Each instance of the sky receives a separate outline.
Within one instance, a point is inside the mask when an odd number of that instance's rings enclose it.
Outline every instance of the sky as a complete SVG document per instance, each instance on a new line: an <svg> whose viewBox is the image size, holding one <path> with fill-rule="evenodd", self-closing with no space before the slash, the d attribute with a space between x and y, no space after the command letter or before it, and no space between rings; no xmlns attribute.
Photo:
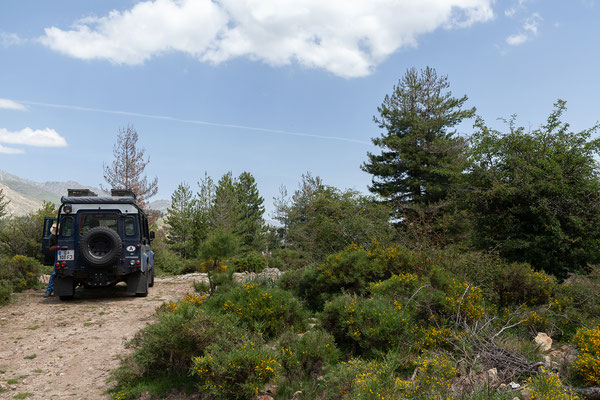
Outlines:
<svg viewBox="0 0 600 400"><path fill-rule="evenodd" d="M322 178L326 184L367 193L372 178L360 169L369 152L379 152L370 141L382 133L373 121L379 106L408 68L434 67L440 75L447 75L454 96L468 95L468 104L493 127L503 128L498 118L517 114L520 125L535 128L543 122L558 98L568 101L565 118L575 131L592 127L600 118L598 95L600 91L600 3L596 0L163 0L148 1L117 0L1 0L0 5L0 169L34 181L74 181L93 186L104 184L102 166L112 161L112 150L118 131L130 125L136 129L150 162L146 170L148 177L158 176L159 192L154 199L168 199L182 181L194 188L206 172L216 180L228 171L253 173L269 214L283 184L291 194L306 171ZM472 133L472 120L459 126L459 135Z"/></svg>

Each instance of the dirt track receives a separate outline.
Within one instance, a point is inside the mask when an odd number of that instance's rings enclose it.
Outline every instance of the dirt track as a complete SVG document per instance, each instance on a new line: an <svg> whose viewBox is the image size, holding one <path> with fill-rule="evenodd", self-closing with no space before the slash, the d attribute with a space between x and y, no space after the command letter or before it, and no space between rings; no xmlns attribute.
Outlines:
<svg viewBox="0 0 600 400"><path fill-rule="evenodd" d="M121 284L109 289L93 290L78 289L74 300L63 302L56 297L42 298L43 290L16 294L13 303L0 308L0 399L13 399L16 394L32 393L28 399L96 399L109 398L103 393L110 387L106 381L110 371L118 365L117 355L124 353L124 343L143 327L154 319L154 311L163 301L177 299L192 290L193 278L157 278L147 298L139 298L125 294L126 287Z"/></svg>

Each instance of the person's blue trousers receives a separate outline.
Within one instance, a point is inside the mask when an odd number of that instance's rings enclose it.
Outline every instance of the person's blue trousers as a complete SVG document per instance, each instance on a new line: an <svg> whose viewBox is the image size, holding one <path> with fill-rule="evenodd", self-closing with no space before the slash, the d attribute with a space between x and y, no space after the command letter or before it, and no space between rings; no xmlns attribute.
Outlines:
<svg viewBox="0 0 600 400"><path fill-rule="evenodd" d="M56 268L54 268L52 273L49 279L48 285L46 289L46 294L50 295L54 290L54 281L56 277L57 273L56 272Z"/></svg>

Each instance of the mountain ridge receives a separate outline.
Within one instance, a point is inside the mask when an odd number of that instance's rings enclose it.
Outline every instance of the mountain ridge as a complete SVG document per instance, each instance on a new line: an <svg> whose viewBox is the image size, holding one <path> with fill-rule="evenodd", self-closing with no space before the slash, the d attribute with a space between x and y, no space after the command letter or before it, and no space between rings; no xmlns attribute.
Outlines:
<svg viewBox="0 0 600 400"><path fill-rule="evenodd" d="M108 195L108 193L97 187L81 184L75 181L56 181L38 182L24 178L19 177L4 170L0 170L0 187L3 191L6 199L9 203L6 210L8 215L15 216L22 216L34 212L39 209L44 201L52 202L56 204L60 204L60 198L67 194L67 189L89 189L100 195ZM164 212L170 204L170 200L156 200L149 202L149 208Z"/></svg>

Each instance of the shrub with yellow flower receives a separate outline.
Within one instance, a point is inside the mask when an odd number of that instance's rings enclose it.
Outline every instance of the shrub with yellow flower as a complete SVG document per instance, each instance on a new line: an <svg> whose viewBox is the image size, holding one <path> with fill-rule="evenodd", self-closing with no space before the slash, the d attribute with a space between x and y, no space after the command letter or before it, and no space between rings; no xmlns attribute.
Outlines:
<svg viewBox="0 0 600 400"><path fill-rule="evenodd" d="M217 345L209 347L202 356L194 357L192 371L199 379L201 389L213 395L218 399L250 399L257 395L260 389L270 382L277 378L281 367L273 352L265 347L264 344L250 340L236 345L232 348L225 349Z"/></svg>
<svg viewBox="0 0 600 400"><path fill-rule="evenodd" d="M526 380L526 384L528 385L530 398L532 400L577 400L581 399L570 390L566 389L563 385L558 374L548 371L542 367L540 372L535 377L531 377Z"/></svg>
<svg viewBox="0 0 600 400"><path fill-rule="evenodd" d="M255 332L259 332L270 338L291 327L303 328L306 315L299 302L288 292L276 287L268 288L253 282L248 282L222 295L216 302L224 312L236 314L244 325Z"/></svg>
<svg viewBox="0 0 600 400"><path fill-rule="evenodd" d="M573 365L574 368L578 375L587 382L596 385L600 385L600 326L593 328L580 328L577 332L573 340L574 343L579 353Z"/></svg>

